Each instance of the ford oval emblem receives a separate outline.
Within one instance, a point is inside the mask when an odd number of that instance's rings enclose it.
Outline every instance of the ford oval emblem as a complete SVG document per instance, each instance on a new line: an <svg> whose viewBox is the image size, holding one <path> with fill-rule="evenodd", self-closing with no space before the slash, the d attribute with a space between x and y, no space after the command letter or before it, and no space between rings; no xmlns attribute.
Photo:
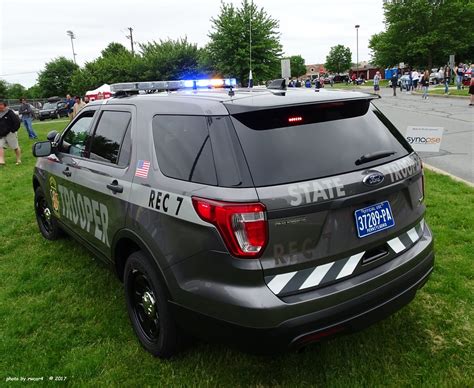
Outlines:
<svg viewBox="0 0 474 388"><path fill-rule="evenodd" d="M381 184L384 180L384 175L381 173L377 171L378 172L373 172L368 175L364 177L363 182L365 185L370 186L375 186Z"/></svg>

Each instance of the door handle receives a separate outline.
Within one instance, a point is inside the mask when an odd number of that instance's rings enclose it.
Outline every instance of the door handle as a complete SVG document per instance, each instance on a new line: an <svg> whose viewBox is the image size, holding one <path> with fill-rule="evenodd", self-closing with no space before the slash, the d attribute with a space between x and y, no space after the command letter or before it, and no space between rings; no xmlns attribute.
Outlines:
<svg viewBox="0 0 474 388"><path fill-rule="evenodd" d="M113 180L111 184L107 184L106 187L110 190L115 193L122 193L123 191L123 186L118 184L118 182L117 180Z"/></svg>
<svg viewBox="0 0 474 388"><path fill-rule="evenodd" d="M72 174L68 167L66 169L61 172L67 177L71 177Z"/></svg>

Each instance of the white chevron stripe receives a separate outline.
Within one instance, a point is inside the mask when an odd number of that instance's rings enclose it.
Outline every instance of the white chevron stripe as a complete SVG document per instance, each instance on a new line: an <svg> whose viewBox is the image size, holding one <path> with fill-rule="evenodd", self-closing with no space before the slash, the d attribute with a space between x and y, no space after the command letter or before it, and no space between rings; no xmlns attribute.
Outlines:
<svg viewBox="0 0 474 388"><path fill-rule="evenodd" d="M274 294L278 294L286 285L293 277L297 272L298 271L293 272L277 275L270 281L267 285Z"/></svg>
<svg viewBox="0 0 474 388"><path fill-rule="evenodd" d="M421 231L422 235L423 234L425 227L425 221L423 218L420 223Z"/></svg>
<svg viewBox="0 0 474 388"><path fill-rule="evenodd" d="M398 253L404 250L406 248L398 237L395 238L387 242L390 247L396 252L394 253Z"/></svg>
<svg viewBox="0 0 474 388"><path fill-rule="evenodd" d="M411 228L407 233L411 241L414 243L420 238L417 233L415 228Z"/></svg>
<svg viewBox="0 0 474 388"><path fill-rule="evenodd" d="M351 256L342 269L336 278L337 279L347 276L353 273L354 270L365 253L365 251L352 256Z"/></svg>
<svg viewBox="0 0 474 388"><path fill-rule="evenodd" d="M333 262L322 265L318 266L317 266L308 277L305 281L299 288L300 290L306 288L313 287L319 284L324 277L332 266L333 266L334 262Z"/></svg>

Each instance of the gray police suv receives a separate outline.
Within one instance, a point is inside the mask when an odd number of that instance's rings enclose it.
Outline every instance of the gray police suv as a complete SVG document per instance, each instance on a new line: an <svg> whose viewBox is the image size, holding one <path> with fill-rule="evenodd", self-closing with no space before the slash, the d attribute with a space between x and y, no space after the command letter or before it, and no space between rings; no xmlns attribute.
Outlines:
<svg viewBox="0 0 474 388"><path fill-rule="evenodd" d="M185 332L206 339L225 339L236 344L267 351L297 348L336 334L357 330L394 312L413 299L434 268L433 238L425 219L423 172L421 160L388 119L372 104L373 95L351 92L272 89L169 90L188 85L169 82L114 84L115 98L89 103L61 134L50 133L47 141L34 144L33 153L38 157L33 179L35 209L40 231L46 239L55 239L64 231L112 266L124 284L129 317L142 346L154 355L167 358L177 352Z"/></svg>

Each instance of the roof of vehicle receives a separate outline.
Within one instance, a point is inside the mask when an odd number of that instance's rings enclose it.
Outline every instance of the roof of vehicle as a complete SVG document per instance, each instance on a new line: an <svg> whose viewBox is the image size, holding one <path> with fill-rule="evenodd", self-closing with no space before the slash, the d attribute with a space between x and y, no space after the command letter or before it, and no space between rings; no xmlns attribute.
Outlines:
<svg viewBox="0 0 474 388"><path fill-rule="evenodd" d="M191 90L180 90L173 92L163 92L147 94L136 94L91 102L89 105L108 105L137 103L154 106L159 111L161 106L169 114L178 113L172 107L176 105L181 106L183 110L189 109L188 114L199 114L199 110L206 114L226 114L220 112L224 104L230 113L238 113L243 111L276 108L284 106L319 103L359 99L372 99L378 96L362 92L323 90L316 92L312 89L301 89L273 90L257 88L253 89L234 89L234 96L229 96L229 89ZM161 104L166 100L166 108Z"/></svg>

